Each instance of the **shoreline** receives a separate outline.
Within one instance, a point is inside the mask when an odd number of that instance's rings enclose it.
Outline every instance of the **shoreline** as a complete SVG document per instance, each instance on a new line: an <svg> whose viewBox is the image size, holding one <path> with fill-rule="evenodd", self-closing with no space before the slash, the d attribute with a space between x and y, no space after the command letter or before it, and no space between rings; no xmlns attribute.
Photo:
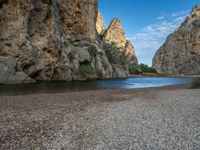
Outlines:
<svg viewBox="0 0 200 150"><path fill-rule="evenodd" d="M90 91L64 93L42 94L11 96L6 96L0 97L0 147L3 149L13 149L17 150L34 149L93 149L122 149L171 149L170 145L175 149L196 149L200 148L198 135L200 134L200 121L198 117L200 113L200 89L190 89L191 85L187 84L186 85L168 86L160 88L100 90Z"/></svg>
<svg viewBox="0 0 200 150"><path fill-rule="evenodd" d="M147 75L143 74L145 75L129 75L129 78L200 78L200 75L189 76L183 75L158 75L154 74L150 75L149 74Z"/></svg>
<svg viewBox="0 0 200 150"><path fill-rule="evenodd" d="M45 83L52 82L64 82L68 83L73 82L80 82L95 81L114 80L122 80L130 78L194 78L192 79L200 78L200 75L190 76L186 76L170 75L157 75L155 74L151 75L147 74L149 75L145 75L139 74L141 75L130 75L126 77L117 78L105 79L93 79L79 80L63 81L62 80L58 81L53 81L55 80L49 81L39 81L33 80L35 81L31 80L29 83L29 81L21 82L16 81L15 83L15 81L11 82L3 83L0 82L0 86L5 85L18 85L27 84L42 83L47 82Z"/></svg>
<svg viewBox="0 0 200 150"><path fill-rule="evenodd" d="M63 94L78 93L80 94L90 92L105 92L103 91L110 92L118 92L123 91L132 92L149 91L159 91L170 90L187 89L191 89L193 88L193 84L192 83L189 83L185 84L169 85L154 87L149 87L133 88L120 88L100 89L90 89L73 91L69 91L53 92L45 92L37 93L17 94L12 94L12 92L4 95L0 93L0 98L2 97L6 97L25 96L42 95L50 95ZM36 82L35 84L37 84Z"/></svg>

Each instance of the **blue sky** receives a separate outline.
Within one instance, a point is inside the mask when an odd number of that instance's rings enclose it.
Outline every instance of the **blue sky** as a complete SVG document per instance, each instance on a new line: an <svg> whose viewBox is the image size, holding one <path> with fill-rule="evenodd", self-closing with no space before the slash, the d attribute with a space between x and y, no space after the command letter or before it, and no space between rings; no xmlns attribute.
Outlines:
<svg viewBox="0 0 200 150"><path fill-rule="evenodd" d="M137 56L139 60L139 63L143 63L151 65L153 57L156 51L164 42L167 36L175 30L189 13L196 4L200 4L200 0L99 0L99 8L101 12L105 23L107 27L112 19L112 18L116 17L120 19L122 23L126 33L127 38L131 40L135 47Z"/></svg>

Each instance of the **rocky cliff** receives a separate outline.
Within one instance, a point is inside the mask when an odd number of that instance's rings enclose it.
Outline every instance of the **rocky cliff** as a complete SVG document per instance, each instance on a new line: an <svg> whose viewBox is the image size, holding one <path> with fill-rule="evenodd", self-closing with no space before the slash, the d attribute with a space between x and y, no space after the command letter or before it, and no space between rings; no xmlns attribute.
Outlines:
<svg viewBox="0 0 200 150"><path fill-rule="evenodd" d="M0 83L15 82L24 82L31 79L42 81L62 80L66 81L98 78L102 79L109 78L124 77L128 74L115 67L110 63L106 54L103 48L103 43L99 38L96 29L96 22L98 11L97 0L28 0L0 0Z"/></svg>
<svg viewBox="0 0 200 150"><path fill-rule="evenodd" d="M120 48L124 48L126 44L126 41L125 32L122 26L122 24L119 19L115 18L111 21L111 22L103 37L103 39L105 42L112 43L112 42L115 43L116 47Z"/></svg>
<svg viewBox="0 0 200 150"><path fill-rule="evenodd" d="M111 21L111 22L108 28L105 32L103 36L103 41L107 43L111 43L115 44L116 47L119 48L120 51L126 54L129 60L129 63L136 63L137 65L138 61L135 52L135 50L131 42L126 38L124 28L123 30L122 24L119 19L115 18Z"/></svg>
<svg viewBox="0 0 200 150"><path fill-rule="evenodd" d="M98 10L98 13L96 23L96 28L99 35L103 35L106 29L105 26L102 15L101 14L100 10Z"/></svg>
<svg viewBox="0 0 200 150"><path fill-rule="evenodd" d="M166 41L160 48L157 52L153 60L153 67L158 70L157 71L165 73L175 74L194 75L199 75L200 73L200 5L196 5L193 9L191 13L176 31L170 35L168 37Z"/></svg>

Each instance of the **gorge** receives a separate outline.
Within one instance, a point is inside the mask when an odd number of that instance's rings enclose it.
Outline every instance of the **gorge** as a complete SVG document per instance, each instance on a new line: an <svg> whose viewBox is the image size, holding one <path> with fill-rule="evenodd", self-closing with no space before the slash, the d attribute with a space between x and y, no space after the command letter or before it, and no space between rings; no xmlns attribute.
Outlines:
<svg viewBox="0 0 200 150"><path fill-rule="evenodd" d="M190 0L173 1L167 0L152 1L148 0L137 1L129 0L125 1L107 0L0 0L0 150L136 150L200 150L200 25L200 5L195 6L190 15L175 32L168 36L166 41L157 52L153 61L153 67L149 66L155 51L163 40L181 21L185 16L172 17L172 13L179 11L183 8L191 9L197 2ZM134 33L138 37L138 41L133 37ZM166 16L162 14L166 11Z"/></svg>
<svg viewBox="0 0 200 150"><path fill-rule="evenodd" d="M108 27L105 26L100 10L98 10L98 0L52 0L22 0L19 2L15 0L0 0L0 84L9 83L22 83L40 81L68 81L79 80L102 79L111 79L128 77L130 73L129 70L129 64L138 64L138 61L133 44L128 40L126 36L120 20L116 18L112 19ZM169 36L166 41L157 52L153 60L153 67L160 73L178 75L200 75L200 29L199 25L200 15L200 4L193 8L191 13L176 31Z"/></svg>
<svg viewBox="0 0 200 150"><path fill-rule="evenodd" d="M176 31L167 37L166 41L160 48L157 52L154 58L153 62L153 66L158 72L170 74L181 75L199 75L200 73L200 5L196 5L191 12L191 13L185 20L178 29L174 30Z"/></svg>
<svg viewBox="0 0 200 150"><path fill-rule="evenodd" d="M119 20L115 18L106 32L105 37L101 38L101 33L96 31L96 22L98 14L98 0L73 0L23 0L19 2L15 0L1 0L0 3L0 83L18 82L43 81L68 81L75 80L98 79L106 79L126 77L128 76L128 62L121 62L124 58L133 63L137 61L132 44L128 41L126 41L123 29ZM118 36L112 33L121 31L121 36L119 40L124 40L123 45L117 45L122 41L113 41ZM109 49L112 48L112 52L106 51L110 54L106 54L105 48ZM119 26L118 30L111 27L115 25Z"/></svg>

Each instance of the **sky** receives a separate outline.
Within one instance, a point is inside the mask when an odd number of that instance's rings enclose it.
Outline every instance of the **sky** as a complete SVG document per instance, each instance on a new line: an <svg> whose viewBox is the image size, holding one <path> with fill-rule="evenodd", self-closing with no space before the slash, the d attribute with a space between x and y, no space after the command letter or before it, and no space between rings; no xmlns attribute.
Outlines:
<svg viewBox="0 0 200 150"><path fill-rule="evenodd" d="M189 15L192 9L195 5L200 4L200 0L99 0L99 8L101 12L106 26L108 26L111 20L116 17L120 19L126 34L127 39L131 40L135 48L136 54L140 63L151 65L153 57L155 53L164 42L168 35L178 28L183 20Z"/></svg>

